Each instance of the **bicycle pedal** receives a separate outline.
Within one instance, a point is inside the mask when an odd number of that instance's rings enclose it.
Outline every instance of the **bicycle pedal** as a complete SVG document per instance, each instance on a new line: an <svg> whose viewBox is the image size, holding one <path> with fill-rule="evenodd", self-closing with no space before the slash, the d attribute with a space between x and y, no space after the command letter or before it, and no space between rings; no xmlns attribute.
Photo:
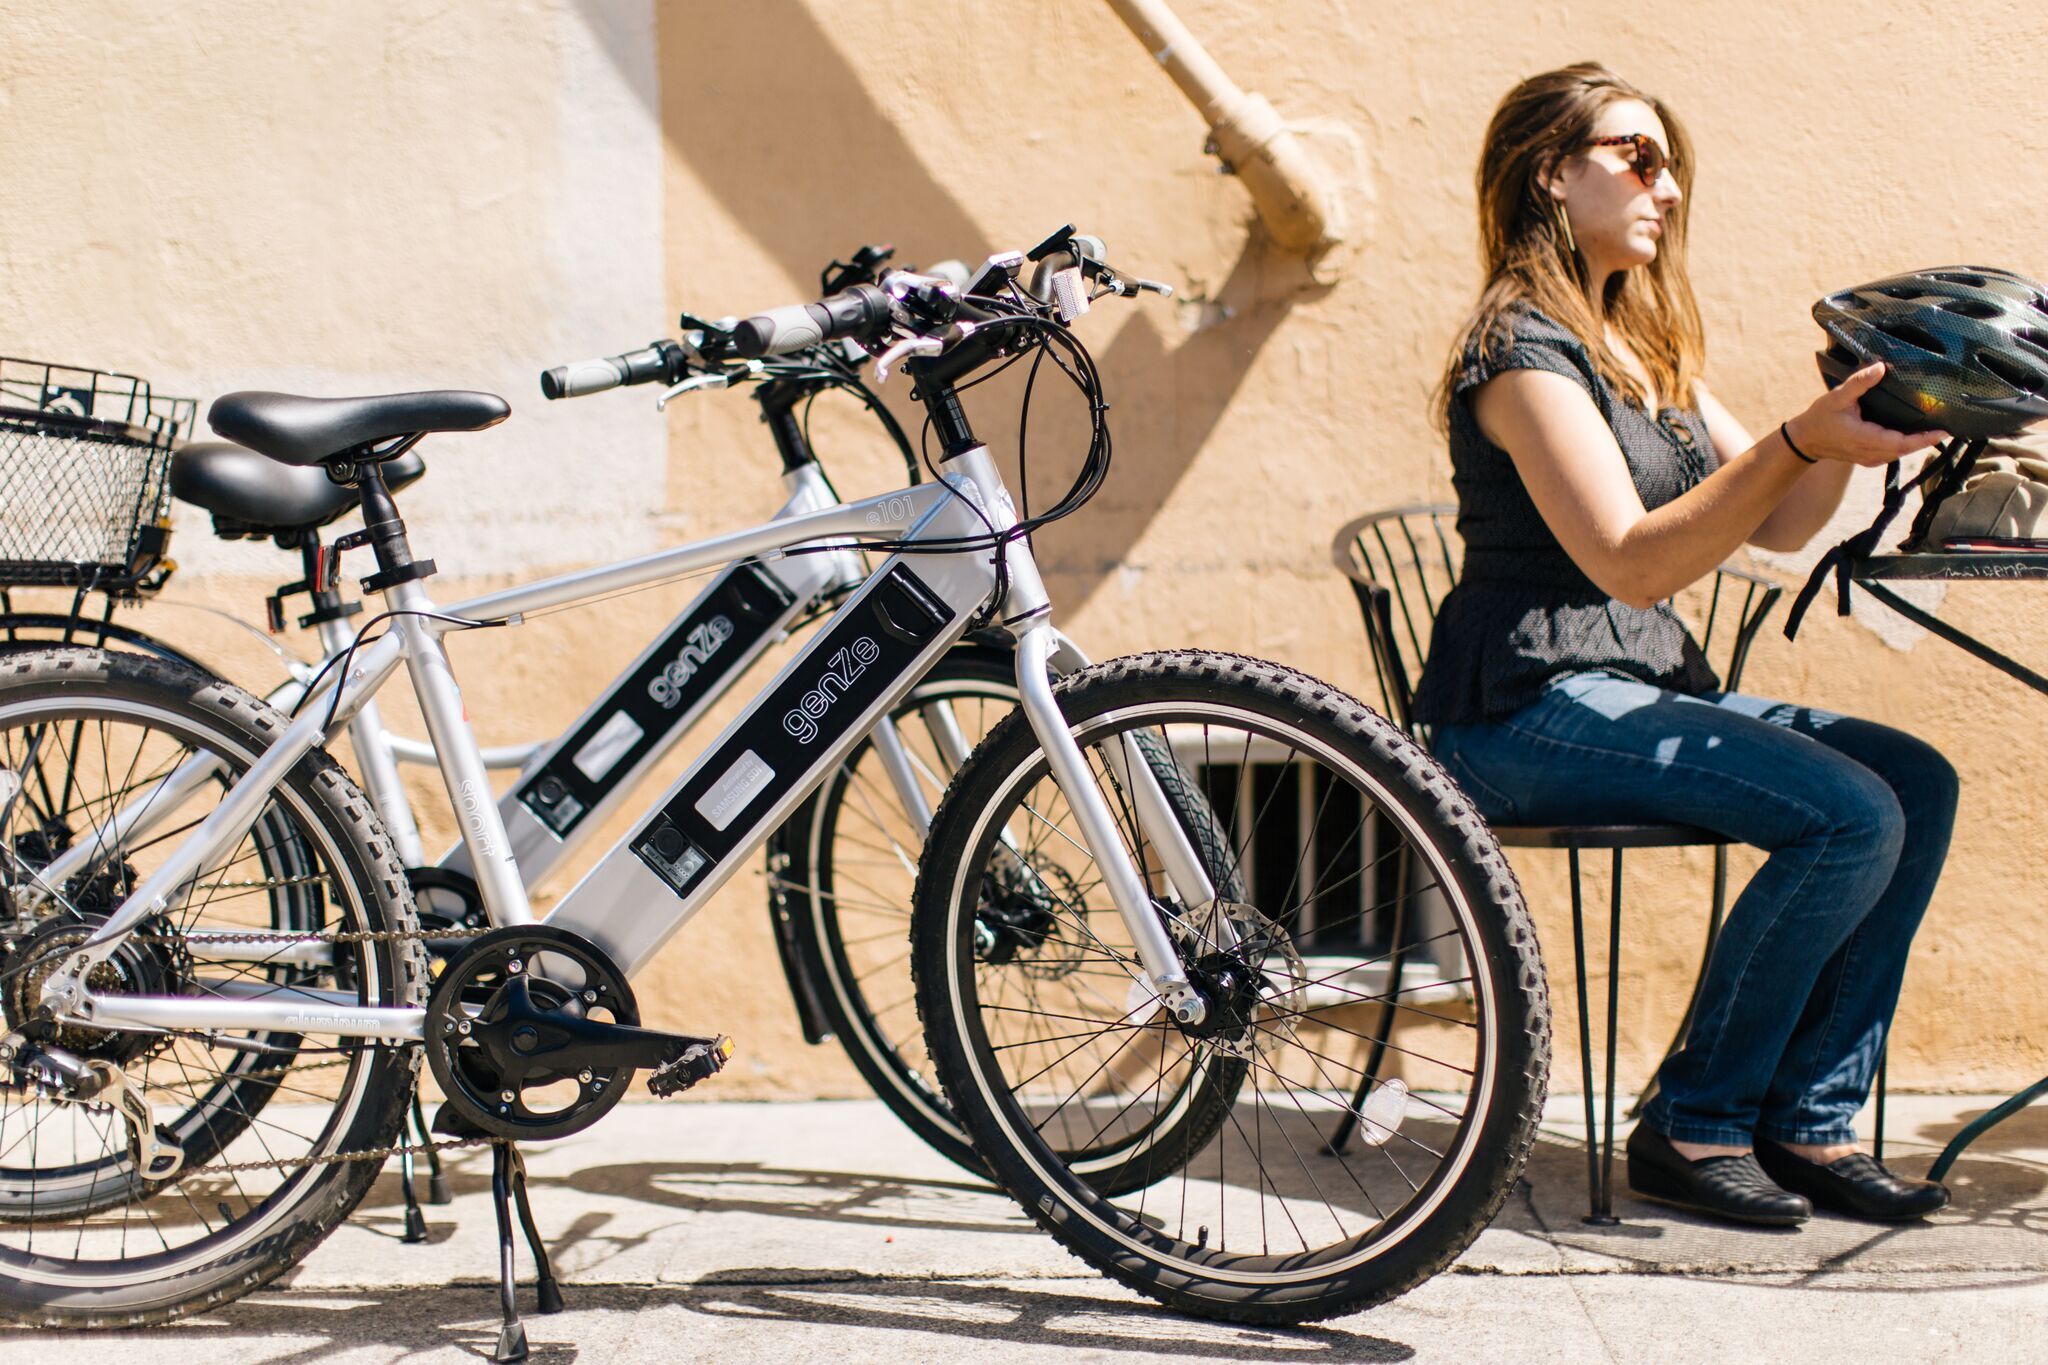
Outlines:
<svg viewBox="0 0 2048 1365"><path fill-rule="evenodd" d="M734 1045L729 1036L720 1035L690 1045L677 1057L651 1072L647 1078L647 1088L655 1097L666 1097L678 1094L721 1070L733 1054Z"/></svg>

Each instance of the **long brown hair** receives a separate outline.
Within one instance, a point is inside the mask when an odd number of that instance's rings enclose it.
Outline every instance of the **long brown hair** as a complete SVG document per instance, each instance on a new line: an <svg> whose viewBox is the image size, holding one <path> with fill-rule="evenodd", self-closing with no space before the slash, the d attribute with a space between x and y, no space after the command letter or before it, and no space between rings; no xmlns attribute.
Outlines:
<svg viewBox="0 0 2048 1365"><path fill-rule="evenodd" d="M1505 316L1519 307L1532 307L1578 336L1609 385L1642 406L1649 397L1620 364L1586 298L1585 265L1566 242L1554 201L1541 182L1568 156L1585 148L1601 110L1621 100L1639 100L1655 110L1667 130L1671 167L1684 197L1665 216L1660 250L1648 266L1618 272L1608 280L1602 301L1605 316L1642 362L1664 402L1689 405L1704 359L1703 333L1685 262L1686 225L1694 165L1689 140L1670 109L1596 63L1586 62L1529 77L1506 95L1489 124L1476 178L1486 283L1452 353L1437 395L1437 419L1445 423L1462 355L1477 341L1487 350L1507 345Z"/></svg>

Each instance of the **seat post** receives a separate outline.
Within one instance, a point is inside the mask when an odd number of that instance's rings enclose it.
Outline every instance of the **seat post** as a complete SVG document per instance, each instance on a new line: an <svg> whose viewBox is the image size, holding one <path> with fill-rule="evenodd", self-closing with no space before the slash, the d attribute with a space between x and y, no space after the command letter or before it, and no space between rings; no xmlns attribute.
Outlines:
<svg viewBox="0 0 2048 1365"><path fill-rule="evenodd" d="M356 465L356 481L359 488L365 538L374 550L379 572L362 580L365 592L382 592L401 584L432 576L437 570L432 559L414 560L405 526L383 476L382 461L413 445L416 437L377 460L364 460Z"/></svg>

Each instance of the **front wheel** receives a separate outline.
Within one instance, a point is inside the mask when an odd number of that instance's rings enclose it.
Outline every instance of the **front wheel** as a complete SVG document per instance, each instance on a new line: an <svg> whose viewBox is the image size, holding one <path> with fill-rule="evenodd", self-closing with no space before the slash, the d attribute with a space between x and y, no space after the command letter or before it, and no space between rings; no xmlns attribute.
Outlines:
<svg viewBox="0 0 2048 1365"><path fill-rule="evenodd" d="M1080 671L1055 688L1061 706L1206 1013L1182 1024L1152 995L1129 933L1023 715L999 724L959 774L931 828L911 925L918 1010L949 1105L998 1181L1060 1242L1099 1270L1182 1311L1246 1322L1293 1323L1358 1310L1407 1290L1450 1262L1494 1215L1529 1154L1544 1094L1549 1052L1548 1002L1535 937L1517 885L1495 841L1456 787L1414 742L1341 692L1278 666L1216 653L1180 652L1130 657ZM1221 820L1236 890L1203 907L1175 902L1111 758L1141 736L1161 736ZM1154 1166L1150 1182L1122 1193L1097 1188L1063 1156L1083 1133L1096 1143L1147 1130L1192 1078L1228 1066L1248 1073L1207 1145ZM1065 944L1066 972L1028 978L992 968L974 925L988 885L1014 862L1018 848L1059 888L1049 935Z"/></svg>

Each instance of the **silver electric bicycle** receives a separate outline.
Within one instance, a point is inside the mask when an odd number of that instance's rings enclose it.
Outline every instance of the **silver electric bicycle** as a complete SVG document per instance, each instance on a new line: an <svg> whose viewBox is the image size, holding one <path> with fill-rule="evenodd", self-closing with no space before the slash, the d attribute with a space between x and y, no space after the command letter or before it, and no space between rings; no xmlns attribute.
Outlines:
<svg viewBox="0 0 2048 1365"><path fill-rule="evenodd" d="M300 1260L356 1205L396 1140L423 1059L446 1098L436 1130L492 1144L507 1322L500 1357L524 1353L511 1295L513 1202L542 1261L543 1310L558 1302L526 1207L515 1143L580 1132L618 1103L635 1071L666 1096L717 1073L731 1043L642 1028L630 979L963 636L987 624L1013 636L1019 711L997 724L954 776L924 844L911 937L919 1006L938 1079L988 1167L1052 1234L1104 1271L1185 1310L1264 1322L1328 1316L1396 1294L1450 1261L1498 1207L1528 1151L1542 1095L1549 1020L1534 936L1506 861L1452 782L1397 731L1331 687L1273 664L1193 650L1134 656L1051 678L1058 639L1028 534L1085 503L1109 469L1100 377L1070 327L1094 296L1133 284L1061 232L1035 250L1055 307L1016 286L1024 254L993 257L966 289L908 272L740 324L723 343L744 358L850 337L909 369L943 453L936 481L442 607L432 600L381 468L429 433L480 429L508 413L493 395L442 392L333 400L239 393L212 405L215 432L285 464L318 465L358 487L377 570L364 584L386 602L291 717L207 675L128 653L59 649L0 658L0 839L8 931L0 964L0 1307L18 1319L97 1326L163 1320L244 1294ZM528 614L727 563L843 551L850 542L888 558L547 918L537 923L442 642L450 631L515 626ZM403 662L417 692L486 914L431 979L413 896L374 809L323 750ZM993 454L974 436L961 391L994 366L1022 359L1064 373L1088 402L1091 442L1073 487L1037 516L1019 512ZM1315 931L1368 915L1392 934L1381 968L1412 960L1427 970L1309 972L1303 948ZM23 820L29 810L78 814L63 873ZM1281 811L1314 847L1272 839ZM1260 798L1259 764L1283 774Z"/></svg>
<svg viewBox="0 0 2048 1365"><path fill-rule="evenodd" d="M973 744L1017 703L1009 636L984 630L955 646L767 841L767 911L801 1031L812 1046L836 1040L877 1095L935 1150L978 1174L986 1173L937 1090L917 1027L908 962L909 881L934 804ZM529 893L560 871L772 644L825 613L866 578L867 565L855 550L731 565L704 587L556 738L482 749L485 767L519 774L499 803ZM272 632L283 630L288 599L304 594L310 608L297 622L317 632L326 658L307 663L265 639L292 676L263 700L291 711L324 666L349 648L359 606L341 592L338 555L348 542L327 543L322 529L355 507L355 490L332 483L318 467L291 469L229 443L195 443L171 456L170 492L211 515L217 536L270 541L299 554L302 573L266 601ZM746 385L777 450L787 499L777 518L834 506L840 500L809 439L809 406L823 393L850 392L878 418L917 483L922 479L910 441L860 378L861 350L840 341L737 365L701 355L702 325L689 318L683 338L546 372L541 389L550 400L584 396L628 385L664 384L658 408L686 395ZM488 925L464 843L430 857L399 770L402 764L433 766L433 747L387 730L375 699L363 703L348 725L351 773L372 800L412 884L423 929ZM201 666L165 639L75 610L69 614L0 612L0 643L102 643ZM891 249L868 245L822 272L823 293L873 281ZM426 1238L410 1159L403 1163L406 1241ZM426 472L416 451L385 463L385 484L395 493ZM73 845L45 875L74 876L89 848ZM1087 661L1063 639L1054 666L1068 672ZM446 1203L446 1182L430 1149L432 1200ZM849 869L838 862L841 838L859 849Z"/></svg>

